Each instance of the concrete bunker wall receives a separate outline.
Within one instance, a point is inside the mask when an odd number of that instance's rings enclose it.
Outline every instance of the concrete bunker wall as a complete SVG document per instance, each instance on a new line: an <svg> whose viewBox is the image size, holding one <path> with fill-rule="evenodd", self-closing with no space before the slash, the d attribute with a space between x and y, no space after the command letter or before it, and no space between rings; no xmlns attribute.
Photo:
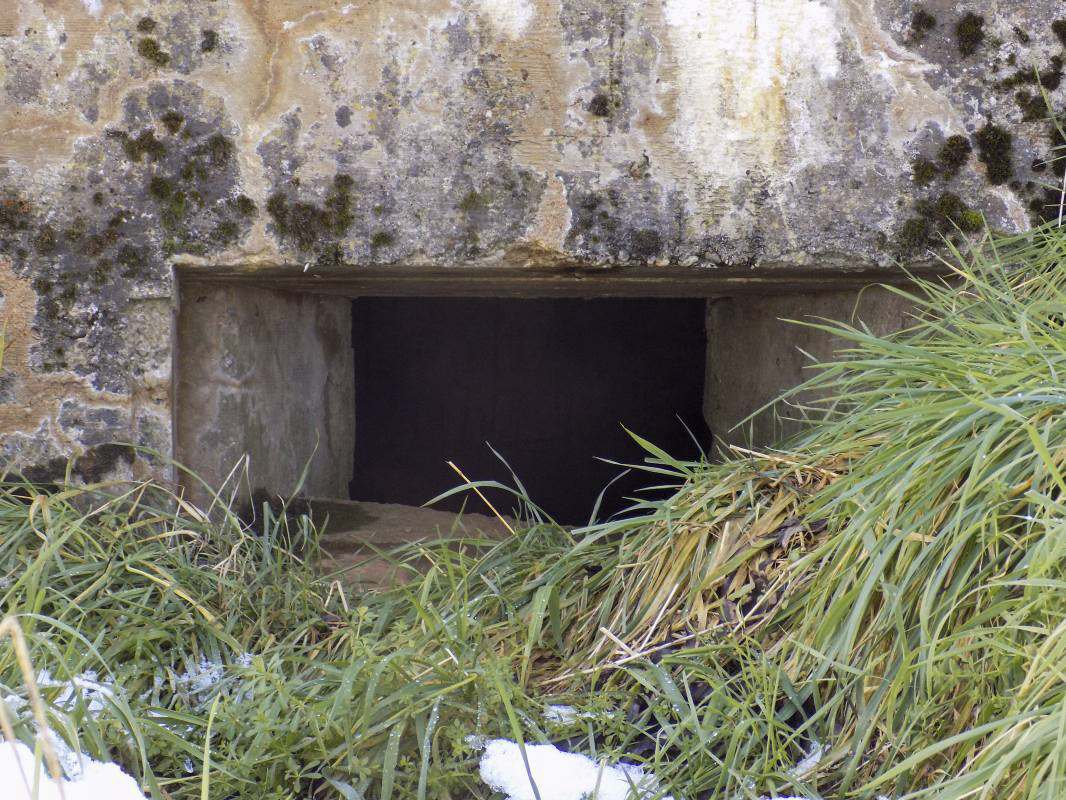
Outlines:
<svg viewBox="0 0 1066 800"><path fill-rule="evenodd" d="M738 299L713 305L712 329L730 331L731 350L707 360L777 362L773 307L741 333L768 296L844 291L866 284L934 271L948 241L964 247L985 228L1015 232L1056 214L1066 160L1061 133L1046 118L1066 104L1066 17L1058 0L1017 3L925 1L920 16L910 0L393 0L343 4L314 0L9 0L0 11L0 324L6 324L8 347L0 374L0 465L44 481L63 477L69 460L78 481L120 476L170 478L177 424L193 424L173 400L186 373L174 334L179 279L259 288L262 294L234 294L233 326L258 329L254 311L273 304L271 293L572 294L620 293ZM279 379L290 366L330 370L331 359L313 354L315 311L305 298L277 308L305 333L293 336L307 364L276 363L265 373ZM712 428L737 415L718 390L707 393ZM331 414L307 407L277 430L303 436L297 416L324 427ZM233 430L266 453L277 449L266 432ZM214 400L205 400L204 425L216 425ZM791 354L797 329L788 328L779 345ZM248 396L241 400L250 416L264 412Z"/></svg>

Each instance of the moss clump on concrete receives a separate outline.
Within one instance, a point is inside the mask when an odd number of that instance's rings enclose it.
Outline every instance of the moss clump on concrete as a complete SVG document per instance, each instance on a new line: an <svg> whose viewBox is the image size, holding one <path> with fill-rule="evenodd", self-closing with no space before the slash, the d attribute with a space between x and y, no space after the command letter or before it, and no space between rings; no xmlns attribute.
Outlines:
<svg viewBox="0 0 1066 800"><path fill-rule="evenodd" d="M196 158L190 158L184 163L179 171L179 176L182 180L187 181L199 180L202 181L207 179L208 175L206 168L200 159Z"/></svg>
<svg viewBox="0 0 1066 800"><path fill-rule="evenodd" d="M110 281L113 266L110 261L101 258L93 267L90 273L93 283L97 287L102 286Z"/></svg>
<svg viewBox="0 0 1066 800"><path fill-rule="evenodd" d="M146 155L149 160L154 162L162 160L166 155L167 151L165 145L157 139L153 131L149 129L143 131L135 138L130 136L127 132L119 130L107 131L106 137L121 141L125 153L129 160L140 163Z"/></svg>
<svg viewBox="0 0 1066 800"><path fill-rule="evenodd" d="M98 191L92 195L91 200L94 205L101 206L105 203L105 197L103 193Z"/></svg>
<svg viewBox="0 0 1066 800"><path fill-rule="evenodd" d="M956 220L965 207L958 195L951 192L944 192L936 198L932 205L932 209L938 222L942 223L949 222Z"/></svg>
<svg viewBox="0 0 1066 800"><path fill-rule="evenodd" d="M1061 55L1055 55L1050 60L1049 67L1039 73L1038 78L1039 84L1048 91L1053 91L1059 88L1062 84L1064 69L1066 65Z"/></svg>
<svg viewBox="0 0 1066 800"><path fill-rule="evenodd" d="M203 242L189 241L183 240L176 237L166 237L162 244L162 253L164 258L169 258L178 254L188 254L198 256L204 256L207 252L207 247Z"/></svg>
<svg viewBox="0 0 1066 800"><path fill-rule="evenodd" d="M954 177L967 162L972 152L972 145L966 136L956 134L947 138L939 151L938 159L943 169L945 177L950 178Z"/></svg>
<svg viewBox="0 0 1066 800"><path fill-rule="evenodd" d="M185 192L180 190L173 193L164 207L161 216L161 223L164 228L171 229L175 228L185 216L187 208L187 196Z"/></svg>
<svg viewBox="0 0 1066 800"><path fill-rule="evenodd" d="M148 186L148 191L151 196L159 201L164 201L171 197L174 189L173 184L167 179L161 176L153 176L150 180Z"/></svg>
<svg viewBox="0 0 1066 800"><path fill-rule="evenodd" d="M184 117L178 112L173 110L169 110L162 115L161 120L166 130L172 135L176 134L181 128L184 123Z"/></svg>
<svg viewBox="0 0 1066 800"><path fill-rule="evenodd" d="M470 213L488 207L488 203L485 197L475 190L471 190L459 201L458 208L465 213Z"/></svg>
<svg viewBox="0 0 1066 800"><path fill-rule="evenodd" d="M211 29L205 29L201 31L201 39L200 48L201 52L206 53L212 52L217 48L218 42L218 36L217 32Z"/></svg>
<svg viewBox="0 0 1066 800"><path fill-rule="evenodd" d="M916 208L918 215L905 220L896 233L896 244L900 255L915 255L924 250L932 249L942 244L944 239L959 231L966 233L976 233L984 228L984 219L981 212L967 206L958 195L952 192L943 192L932 199L919 201Z"/></svg>
<svg viewBox="0 0 1066 800"><path fill-rule="evenodd" d="M917 186L922 187L926 187L937 177L939 170L935 163L927 159L917 159L912 164L912 179Z"/></svg>
<svg viewBox="0 0 1066 800"><path fill-rule="evenodd" d="M640 260L647 260L658 255L662 248L662 240L658 231L651 229L642 229L633 232L630 237L630 247L633 256Z"/></svg>
<svg viewBox="0 0 1066 800"><path fill-rule="evenodd" d="M102 231L89 235L80 241L80 252L85 255L91 258L95 258L100 256L120 239L121 235L118 230L117 226L109 226Z"/></svg>
<svg viewBox="0 0 1066 800"><path fill-rule="evenodd" d="M116 262L123 267L123 276L129 278L139 277L143 274L146 262L143 253L138 249L128 244L124 244L118 251L115 257Z"/></svg>
<svg viewBox="0 0 1066 800"><path fill-rule="evenodd" d="M258 211L257 205L252 199L242 193L235 200L235 205L239 213L244 216L249 217L256 215Z"/></svg>
<svg viewBox="0 0 1066 800"><path fill-rule="evenodd" d="M915 254L931 245L933 229L929 219L925 217L912 217L904 221L896 236L899 251L906 256Z"/></svg>
<svg viewBox="0 0 1066 800"><path fill-rule="evenodd" d="M979 154L978 159L986 165L987 177L990 183L994 185L1000 185L1008 182L1013 172L1012 153L1012 135L1003 128L989 122L976 133L975 138Z"/></svg>
<svg viewBox="0 0 1066 800"><path fill-rule="evenodd" d="M354 221L352 190L354 186L354 180L351 176L344 174L337 174L333 181L333 186L325 201L325 207L327 211L324 222L327 228L332 234L339 236L346 232Z"/></svg>
<svg viewBox="0 0 1066 800"><path fill-rule="evenodd" d="M377 249L390 247L394 242L394 238L391 233L379 230L372 235L371 242L371 247Z"/></svg>
<svg viewBox="0 0 1066 800"><path fill-rule="evenodd" d="M170 55L162 50L156 39L149 37L144 37L139 40L137 46L137 51L139 55L157 66L162 67L169 65L171 59Z"/></svg>
<svg viewBox="0 0 1066 800"><path fill-rule="evenodd" d="M969 57L976 53L985 38L984 28L985 20L983 16L970 12L961 18L955 27L955 32L958 49L962 57Z"/></svg>
<svg viewBox="0 0 1066 800"><path fill-rule="evenodd" d="M33 239L33 244L36 252L42 255L48 255L54 252L58 245L58 239L54 228L48 224L40 226Z"/></svg>
<svg viewBox="0 0 1066 800"><path fill-rule="evenodd" d="M1032 68L1019 70L996 84L997 88L1004 90L1008 90L1027 85L1039 86L1050 92L1055 90L1062 84L1064 69L1066 63L1061 55L1056 55L1050 58L1047 68L1038 71Z"/></svg>
<svg viewBox="0 0 1066 800"><path fill-rule="evenodd" d="M194 155L207 157L212 166L217 167L225 166L233 156L235 146L231 139L219 133L215 133L193 150Z"/></svg>
<svg viewBox="0 0 1066 800"><path fill-rule="evenodd" d="M80 216L75 216L63 234L65 239L69 242L75 244L79 243L85 237L86 231L86 221Z"/></svg>
<svg viewBox="0 0 1066 800"><path fill-rule="evenodd" d="M611 110L611 105L609 97L606 94L598 93L588 102L588 111L593 115L599 117L609 117Z"/></svg>
<svg viewBox="0 0 1066 800"><path fill-rule="evenodd" d="M1051 26L1053 33L1057 36L1064 47L1066 47L1066 19L1060 19L1053 22Z"/></svg>
<svg viewBox="0 0 1066 800"><path fill-rule="evenodd" d="M0 230L7 231L18 231L26 229L29 225L32 213L32 204L15 192L6 191L0 199Z"/></svg>
<svg viewBox="0 0 1066 800"><path fill-rule="evenodd" d="M1022 120L1028 122L1037 121L1049 115L1049 111L1047 105L1044 100L1042 95L1036 95L1024 90L1019 90L1014 97L1015 101L1022 113Z"/></svg>
<svg viewBox="0 0 1066 800"><path fill-rule="evenodd" d="M145 16L139 20L136 26L137 31L145 34L153 32L158 24L151 17Z"/></svg>
<svg viewBox="0 0 1066 800"><path fill-rule="evenodd" d="M226 246L233 243L239 238L240 230L238 224L232 221L223 221L218 224L211 233L210 237L212 241L221 246Z"/></svg>
<svg viewBox="0 0 1066 800"><path fill-rule="evenodd" d="M305 252L317 249L324 253L328 251L336 256L339 251L332 240L343 235L354 222L354 200L353 196L354 180L349 175L337 174L321 208L307 202L290 202L288 195L283 191L274 192L267 200L266 209L273 222L274 228L279 238L294 244L299 251Z"/></svg>
<svg viewBox="0 0 1066 800"><path fill-rule="evenodd" d="M936 27L937 23L936 18L922 7L918 7L912 14L910 25L910 40L915 43L919 43L924 40L929 33Z"/></svg>

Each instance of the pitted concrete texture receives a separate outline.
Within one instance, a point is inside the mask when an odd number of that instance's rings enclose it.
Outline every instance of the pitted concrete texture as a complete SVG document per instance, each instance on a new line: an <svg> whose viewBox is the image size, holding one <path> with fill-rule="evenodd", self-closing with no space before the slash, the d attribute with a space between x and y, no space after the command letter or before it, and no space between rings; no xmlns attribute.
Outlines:
<svg viewBox="0 0 1066 800"><path fill-rule="evenodd" d="M1059 0L926 0L701 0L152 0L4 0L0 15L0 306L12 345L0 373L0 460L30 467L68 456L90 456L111 430L114 439L170 455L171 302L175 263L208 276L220 268L245 273L387 275L389 270L658 270L817 273L927 261L944 240L980 235L983 219L997 229L1017 230L1053 213L1063 162L1047 165L1057 135L1047 121L1043 89L1054 109L1062 110L1066 13ZM111 451L94 456L92 474L146 463L148 472L162 470L145 452Z"/></svg>

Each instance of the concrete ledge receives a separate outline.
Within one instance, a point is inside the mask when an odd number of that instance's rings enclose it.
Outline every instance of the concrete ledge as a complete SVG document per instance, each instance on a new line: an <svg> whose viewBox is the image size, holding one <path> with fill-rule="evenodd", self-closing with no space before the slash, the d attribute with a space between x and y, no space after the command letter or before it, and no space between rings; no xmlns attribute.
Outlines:
<svg viewBox="0 0 1066 800"><path fill-rule="evenodd" d="M726 295L780 295L860 289L875 284L911 286L914 278L930 278L951 274L943 264L927 264L909 270L862 267L851 269L813 270L782 266L738 267L596 267L573 265L539 268L460 266L445 268L429 266L320 267L310 265L306 271L282 264L252 267L208 267L179 265L175 268L182 283L260 287L295 292L350 296L628 297L710 297Z"/></svg>

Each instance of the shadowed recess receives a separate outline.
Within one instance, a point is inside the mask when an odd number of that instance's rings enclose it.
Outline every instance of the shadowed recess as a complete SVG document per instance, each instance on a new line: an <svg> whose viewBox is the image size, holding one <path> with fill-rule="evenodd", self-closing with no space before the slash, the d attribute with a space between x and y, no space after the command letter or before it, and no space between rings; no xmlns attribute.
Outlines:
<svg viewBox="0 0 1066 800"><path fill-rule="evenodd" d="M701 411L706 347L703 300L662 299L517 299L376 297L353 300L353 336L356 400L356 440L351 499L419 505L461 482L445 463L451 459L473 480L493 479L512 485L510 474L488 448L486 441L505 458L537 505L563 524L585 523L602 488L623 470L596 457L638 464L646 454L625 433L624 426L678 457L694 457L711 442ZM617 512L650 476L629 474L608 489L600 516ZM458 510L465 498L453 496L436 507ZM479 499L466 498L470 510L483 511ZM496 494L507 513L515 502Z"/></svg>

